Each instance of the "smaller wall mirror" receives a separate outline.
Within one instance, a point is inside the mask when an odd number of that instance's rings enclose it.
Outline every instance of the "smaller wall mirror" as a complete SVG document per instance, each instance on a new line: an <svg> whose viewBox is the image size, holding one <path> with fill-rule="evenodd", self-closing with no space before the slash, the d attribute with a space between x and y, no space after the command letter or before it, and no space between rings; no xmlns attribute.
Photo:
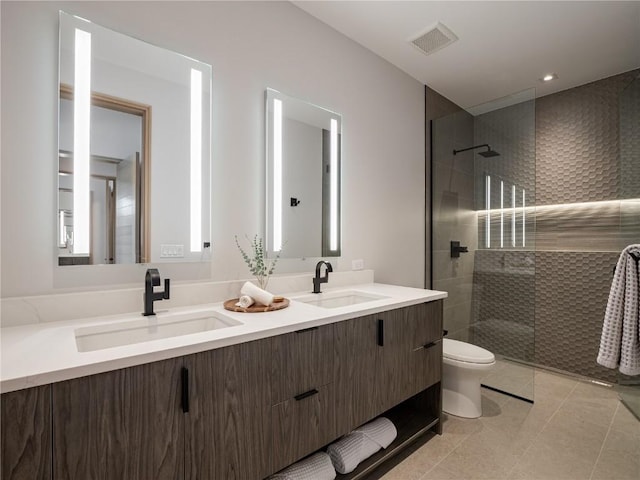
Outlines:
<svg viewBox="0 0 640 480"><path fill-rule="evenodd" d="M210 158L211 66L179 54L122 34L60 11L59 84L59 121L57 237L57 265L120 264L210 261L207 250L210 240Z"/></svg>
<svg viewBox="0 0 640 480"><path fill-rule="evenodd" d="M268 252L272 256L280 252L282 258L333 257L341 255L341 131L342 119L341 115L301 100L290 97L272 89L267 89L266 94L266 235Z"/></svg>

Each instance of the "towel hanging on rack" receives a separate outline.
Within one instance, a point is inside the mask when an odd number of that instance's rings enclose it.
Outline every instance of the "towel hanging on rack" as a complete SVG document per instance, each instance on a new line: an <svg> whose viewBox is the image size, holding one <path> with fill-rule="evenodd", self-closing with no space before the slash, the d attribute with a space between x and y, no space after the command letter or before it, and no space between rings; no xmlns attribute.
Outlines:
<svg viewBox="0 0 640 480"><path fill-rule="evenodd" d="M605 314L597 363L608 368L614 368L619 367L620 372L627 375L640 375L640 369L640 244L634 244L625 248L620 255L614 275Z"/></svg>

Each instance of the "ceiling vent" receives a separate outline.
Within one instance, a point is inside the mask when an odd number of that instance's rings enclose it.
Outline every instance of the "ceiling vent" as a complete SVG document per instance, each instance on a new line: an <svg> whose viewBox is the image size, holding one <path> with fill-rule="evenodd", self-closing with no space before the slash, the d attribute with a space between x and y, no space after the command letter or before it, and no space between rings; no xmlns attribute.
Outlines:
<svg viewBox="0 0 640 480"><path fill-rule="evenodd" d="M458 40L458 37L442 23L437 23L435 26L431 27L410 42L423 53L429 55L437 51Z"/></svg>

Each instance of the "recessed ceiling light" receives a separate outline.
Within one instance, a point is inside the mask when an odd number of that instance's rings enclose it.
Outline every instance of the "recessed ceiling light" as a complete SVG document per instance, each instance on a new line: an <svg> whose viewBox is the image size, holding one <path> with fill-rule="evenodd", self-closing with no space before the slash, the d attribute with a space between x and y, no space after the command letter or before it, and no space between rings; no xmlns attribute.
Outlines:
<svg viewBox="0 0 640 480"><path fill-rule="evenodd" d="M548 73L550 74L545 74L540 80L544 82L548 82L550 81L558 78L558 75L555 73Z"/></svg>

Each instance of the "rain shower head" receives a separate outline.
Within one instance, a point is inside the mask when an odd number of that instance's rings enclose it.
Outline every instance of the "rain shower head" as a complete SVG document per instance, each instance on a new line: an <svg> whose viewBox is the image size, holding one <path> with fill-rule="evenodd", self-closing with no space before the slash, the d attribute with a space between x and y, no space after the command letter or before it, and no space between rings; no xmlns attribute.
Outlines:
<svg viewBox="0 0 640 480"><path fill-rule="evenodd" d="M472 150L479 148L486 147L487 149L486 151L478 152L478 154L486 158L500 156L500 153L492 149L489 144L482 144L480 145L474 146L458 150L453 150L453 154L455 155L462 152Z"/></svg>

